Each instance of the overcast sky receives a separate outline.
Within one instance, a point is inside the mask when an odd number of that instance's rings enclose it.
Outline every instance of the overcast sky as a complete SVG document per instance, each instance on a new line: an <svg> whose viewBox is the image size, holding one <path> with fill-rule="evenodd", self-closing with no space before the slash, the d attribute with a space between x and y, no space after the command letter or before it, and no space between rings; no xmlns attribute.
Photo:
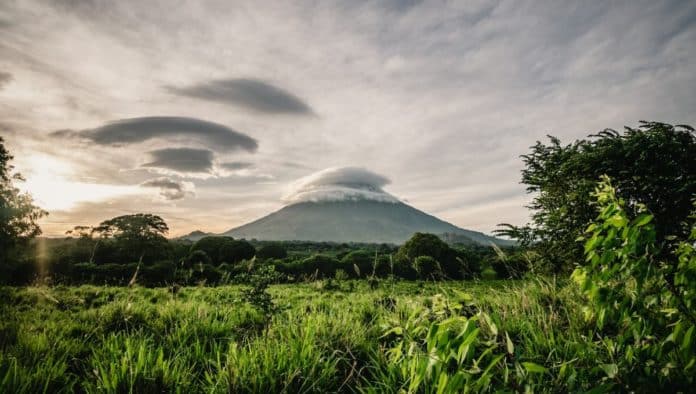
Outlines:
<svg viewBox="0 0 696 394"><path fill-rule="evenodd" d="M27 181L24 186L51 214L41 222L46 235L59 235L75 225L91 225L117 215L146 211L163 216L176 236L197 229L222 232L280 208L291 184L326 168L348 166L365 168L387 193L461 227L490 233L499 222L524 223L528 219L524 186L519 184L522 153L548 133L569 142L600 130L638 124L641 119L696 125L696 1L411 1L127 1L4 1L0 2L0 131Z"/></svg>

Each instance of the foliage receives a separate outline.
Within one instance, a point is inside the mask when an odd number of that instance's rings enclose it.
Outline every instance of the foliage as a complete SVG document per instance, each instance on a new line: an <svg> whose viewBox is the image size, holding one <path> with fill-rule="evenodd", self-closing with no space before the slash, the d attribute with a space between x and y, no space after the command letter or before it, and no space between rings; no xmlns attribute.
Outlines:
<svg viewBox="0 0 696 394"><path fill-rule="evenodd" d="M202 250L194 250L188 257L184 262L184 268L193 268L201 264L211 264L212 261L206 252Z"/></svg>
<svg viewBox="0 0 696 394"><path fill-rule="evenodd" d="M601 211L596 221L587 228L588 237L585 243L587 265L576 269L573 276L587 296L591 304L588 315L604 333L612 337L605 339L617 357L603 368L617 389L628 390L637 389L649 391L688 391L694 383L696 372L696 307L696 255L694 248L696 241L696 221L692 220L690 238L680 242L676 254L676 262L670 260L674 257L665 257L657 243L657 227L646 207L636 202L630 207L624 200L618 197L608 178L604 177L594 193Z"/></svg>
<svg viewBox="0 0 696 394"><path fill-rule="evenodd" d="M0 282L12 283L15 278L24 268L25 262L22 255L22 247L26 248L28 240L41 234L41 230L37 222L42 217L48 213L37 207L29 194L22 193L13 183L23 181L23 177L18 173L13 173L14 168L10 163L13 157L5 147L3 138L0 136Z"/></svg>
<svg viewBox="0 0 696 394"><path fill-rule="evenodd" d="M430 256L419 256L414 259L413 264L413 268L418 274L420 279L439 279L442 275L442 271L439 262Z"/></svg>
<svg viewBox="0 0 696 394"><path fill-rule="evenodd" d="M554 272L570 271L573 263L583 259L582 245L575 241L595 217L592 195L596 181L603 174L610 176L615 184L617 195L625 201L627 211L634 212L639 201L652 213L657 246L665 254L675 245L668 240L670 236L685 237L690 230L683 225L691 209L691 198L696 192L696 136L691 126L676 126L655 122L642 122L638 128L626 127L624 134L608 129L586 139L563 146L558 138L550 137L550 144L538 142L531 149L531 153L522 156L526 167L522 172L522 183L527 184L527 192L536 194L529 207L533 212L531 225L523 227L505 225L498 233L516 238L525 246L532 246L550 265Z"/></svg>
<svg viewBox="0 0 696 394"><path fill-rule="evenodd" d="M154 264L166 264L168 268L160 270L168 276L137 281L140 285L149 286L165 283L218 285L222 284L247 282L248 259L233 263L220 259L220 247L230 242L239 245L246 245L239 250L249 250L241 257L249 257L251 246L255 245L260 249L269 245L277 245L289 251L284 259L257 258L265 265L273 265L277 271L284 274L284 280L297 281L320 279L334 277L336 271L341 270L353 278L360 277L417 279L418 275L411 260L395 257L395 247L382 245L247 241L221 237L211 237L206 242L197 245L189 241L180 239L169 239L165 247L148 250L141 266L141 271ZM98 284L127 284L133 273L124 281L125 272L113 265L128 265L138 262L138 257L121 242L112 237L104 238L91 227L84 226L73 229L66 238L41 238L30 242L26 249L30 251L42 249L42 255L32 255L7 283L22 285L31 282L38 274L37 267L44 267L50 281L54 283L73 284L93 283ZM494 267L501 278L518 277L508 274L524 252L506 247L507 263L501 264L492 248L478 245L468 245L447 251L451 270L445 275L438 275L438 279L478 278L483 267ZM209 251L218 257L218 265L205 250ZM173 279L169 274L171 266L175 271ZM37 264L37 257L41 257L41 264Z"/></svg>
<svg viewBox="0 0 696 394"><path fill-rule="evenodd" d="M169 245L165 236L169 230L165 221L157 215L138 213L139 214L123 215L104 221L92 230L103 238L113 238L121 254L128 261L153 261L161 257L166 257L166 251ZM164 256L160 254L165 252Z"/></svg>
<svg viewBox="0 0 696 394"><path fill-rule="evenodd" d="M154 288L97 286L0 288L0 392L107 391L96 386L127 388L138 386L137 392L163 392L173 386L184 392L408 392L412 381L419 380L415 392L436 392L438 385L452 392L482 391L495 392L609 392L622 390L607 373L625 354L626 347L616 346L614 334L587 321L578 287L544 280L443 282L384 281L373 290L367 280L352 280L334 291L317 291L315 284L270 284L266 289L280 310L270 317L241 298L246 285L207 287ZM460 350L468 337L472 340L466 355ZM618 378L628 378L617 364ZM631 375L636 382L648 375ZM663 380L676 382L672 373Z"/></svg>
<svg viewBox="0 0 696 394"><path fill-rule="evenodd" d="M242 298L256 308L261 311L264 315L268 317L277 311L278 309L267 290L269 285L275 281L277 277L273 266L263 266L251 275L250 276L250 288L242 290Z"/></svg>
<svg viewBox="0 0 696 394"><path fill-rule="evenodd" d="M287 250L279 243L273 243L264 245L259 248L256 253L256 257L259 259L285 259L288 255Z"/></svg>
<svg viewBox="0 0 696 394"><path fill-rule="evenodd" d="M341 261L344 268L347 272L352 272L357 276L368 276L372 274L375 268L375 257L376 253L370 253L369 251L358 249L359 250L352 251L345 255Z"/></svg>
<svg viewBox="0 0 696 394"><path fill-rule="evenodd" d="M433 234L423 233L415 233L412 237L401 246L397 253L397 258L404 258L411 261L420 256L429 256L439 261L449 258L451 253L451 248L437 236Z"/></svg>
<svg viewBox="0 0 696 394"><path fill-rule="evenodd" d="M454 249L434 234L422 233L416 233L400 247L394 259L394 270L396 275L405 278L415 278L418 274L415 268L415 259L421 256L427 256L437 261L439 268L439 276L452 279L472 278L477 275L483 265L484 260L493 256L490 247L469 246L458 249Z"/></svg>
<svg viewBox="0 0 696 394"><path fill-rule="evenodd" d="M221 236L208 236L202 238L193 244L191 248L191 253L199 250L203 251L210 257L212 264L217 265L224 263L228 263L233 264L238 263L244 260L248 260L254 257L256 253L255 247L245 240L236 240L231 237Z"/></svg>

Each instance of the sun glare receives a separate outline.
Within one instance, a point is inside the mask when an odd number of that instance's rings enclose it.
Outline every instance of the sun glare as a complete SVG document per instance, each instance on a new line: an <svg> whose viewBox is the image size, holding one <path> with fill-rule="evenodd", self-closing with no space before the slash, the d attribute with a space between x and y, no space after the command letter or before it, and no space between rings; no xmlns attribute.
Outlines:
<svg viewBox="0 0 696 394"><path fill-rule="evenodd" d="M121 196L137 194L142 191L136 186L101 184L74 181L70 179L76 172L69 163L56 158L44 155L38 155L30 158L24 172L27 181L20 184L20 188L32 194L38 206L49 211L63 211L72 209L81 202L89 202L102 201Z"/></svg>

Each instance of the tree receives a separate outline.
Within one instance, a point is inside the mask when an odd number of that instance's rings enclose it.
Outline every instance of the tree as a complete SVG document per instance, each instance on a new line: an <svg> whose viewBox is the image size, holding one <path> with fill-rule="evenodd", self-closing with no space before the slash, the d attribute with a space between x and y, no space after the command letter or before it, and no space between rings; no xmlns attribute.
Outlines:
<svg viewBox="0 0 696 394"><path fill-rule="evenodd" d="M25 179L18 173L13 173L14 168L10 163L13 157L5 147L3 138L0 136L0 265L4 266L3 271L7 270L11 261L17 258L16 254L19 246L26 246L27 241L41 234L41 230L37 221L48 213L35 205L31 196L27 193L22 193L14 185L14 181L21 181ZM6 272L2 275L6 280L10 273Z"/></svg>
<svg viewBox="0 0 696 394"><path fill-rule="evenodd" d="M441 272L440 265L437 260L430 256L419 256L414 259L413 264L413 269L417 272L420 279L437 279L441 277Z"/></svg>
<svg viewBox="0 0 696 394"><path fill-rule="evenodd" d="M156 215L139 213L135 214L119 216L102 222L93 230L105 238L114 238L118 245L123 257L140 261L150 261L159 258L166 257L168 248L168 242L165 236L169 229L165 221L160 217Z"/></svg>
<svg viewBox="0 0 696 394"><path fill-rule="evenodd" d="M99 245L101 238L94 238L96 231L95 227L78 225L71 230L67 231L65 235L72 236L77 236L77 241L75 247L76 251L73 252L74 255L82 256L85 255L89 263L94 263L96 251ZM86 250L86 253L82 252Z"/></svg>
<svg viewBox="0 0 696 394"><path fill-rule="evenodd" d="M223 236L208 236L202 238L192 245L191 252L198 250L202 250L210 257L212 264L217 265L224 263L229 263L233 264L244 260L248 260L254 257L256 253L255 247L245 240L236 240L231 237Z"/></svg>
<svg viewBox="0 0 696 394"><path fill-rule="evenodd" d="M591 197L594 187L602 174L612 178L618 196L627 202L627 210L636 211L638 201L643 202L654 218L657 245L666 253L673 245L668 241L671 235L682 239L690 230L684 225L691 208L691 200L696 193L696 136L692 127L654 122L642 122L638 128L626 127L624 133L609 129L564 146L559 139L551 136L549 145L537 141L530 154L522 156L525 166L522 172L522 183L527 184L527 192L536 194L529 207L533 212L531 223L521 228L503 223L497 233L518 239L522 245L533 247L554 272L568 271L572 265L583 260L582 246L577 240L597 213Z"/></svg>
<svg viewBox="0 0 696 394"><path fill-rule="evenodd" d="M219 251L219 263L226 263L235 264L245 260L249 260L255 257L256 249L247 240L239 240L229 239L224 243Z"/></svg>
<svg viewBox="0 0 696 394"><path fill-rule="evenodd" d="M357 276L368 276L372 275L375 268L375 260L376 256L374 252L370 252L366 250L359 249L350 252L343 257L341 261L344 269L347 272L353 272Z"/></svg>
<svg viewBox="0 0 696 394"><path fill-rule="evenodd" d="M415 233L398 251L396 257L397 261L407 261L411 266L417 257L424 256L428 256L439 262L442 269L442 273L451 278L457 278L462 276L461 270L463 264L457 260L456 251L434 234L422 233Z"/></svg>
<svg viewBox="0 0 696 394"><path fill-rule="evenodd" d="M272 243L260 247L256 253L257 258L265 260L268 259L283 259L287 257L287 251L281 244L277 243Z"/></svg>

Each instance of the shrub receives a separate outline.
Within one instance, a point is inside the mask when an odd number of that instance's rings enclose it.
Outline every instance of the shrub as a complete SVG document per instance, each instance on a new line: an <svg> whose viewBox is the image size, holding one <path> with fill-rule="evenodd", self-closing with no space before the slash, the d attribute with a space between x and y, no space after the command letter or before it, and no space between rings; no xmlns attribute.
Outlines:
<svg viewBox="0 0 696 394"><path fill-rule="evenodd" d="M652 214L657 246L666 254L676 245L669 240L669 236L687 237L690 229L683 225L691 209L691 201L696 192L696 136L692 127L684 125L674 126L657 122L642 122L638 128L626 127L623 133L608 129L590 137L564 146L559 139L551 136L548 144L537 142L528 155L523 156L526 168L522 172L522 183L527 184L527 191L536 194L530 206L533 211L531 224L521 228L509 225L498 232L516 238L526 246L532 246L556 272L571 271L574 263L583 259L582 245L577 240L595 216L592 193L599 177L604 174L610 176L617 187L616 195L624 200L626 209L633 212L641 201Z"/></svg>
<svg viewBox="0 0 696 394"><path fill-rule="evenodd" d="M618 354L613 363L602 366L608 377L616 383L614 390L669 391L689 391L696 380L696 316L694 312L696 305L696 217L692 216L690 237L681 241L675 255L665 257L656 243L656 230L652 216L643 205L636 203L636 215L631 214L624 200L618 197L608 178L604 176L594 194L601 211L596 221L588 227L585 248L587 265L576 269L572 276L589 299L592 313L587 317L613 338L611 354Z"/></svg>
<svg viewBox="0 0 696 394"><path fill-rule="evenodd" d="M204 251L210 258L210 264L218 265L224 262L229 263L236 263L253 258L256 252L254 247L248 242L244 240L234 240L233 238L224 236L209 236L200 239L192 245L191 252L199 251Z"/></svg>
<svg viewBox="0 0 696 394"><path fill-rule="evenodd" d="M371 275L374 269L375 254L364 250L356 250L348 253L342 259L342 265L347 272L354 272L358 276L364 276ZM354 268L357 267L357 270Z"/></svg>
<svg viewBox="0 0 696 394"><path fill-rule="evenodd" d="M417 272L420 279L434 279L442 277L442 272L440 268L439 262L430 256L419 256L414 259L413 264L413 269Z"/></svg>
<svg viewBox="0 0 696 394"><path fill-rule="evenodd" d="M277 243L268 244L260 247L256 253L256 257L263 260L270 259L283 259L287 257L287 251L281 244Z"/></svg>
<svg viewBox="0 0 696 394"><path fill-rule="evenodd" d="M486 267L481 273L481 278L485 280L493 280L497 278L497 273L494 269L490 267Z"/></svg>

